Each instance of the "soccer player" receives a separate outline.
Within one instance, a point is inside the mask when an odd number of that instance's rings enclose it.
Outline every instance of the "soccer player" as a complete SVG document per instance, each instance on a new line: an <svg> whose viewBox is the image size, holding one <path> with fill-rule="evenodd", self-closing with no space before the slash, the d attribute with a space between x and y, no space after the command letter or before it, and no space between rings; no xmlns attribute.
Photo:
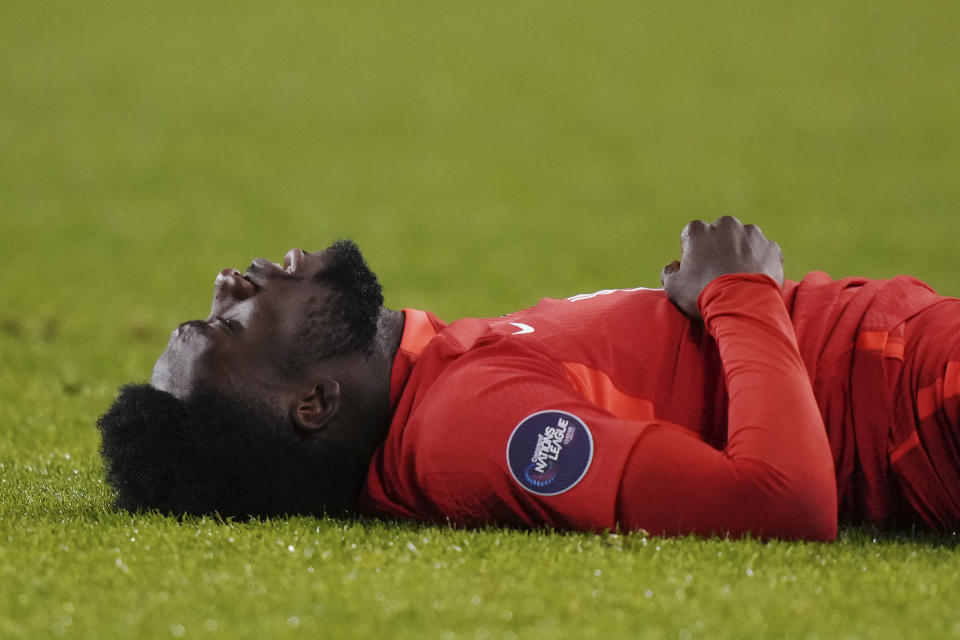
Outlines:
<svg viewBox="0 0 960 640"><path fill-rule="evenodd" d="M821 272L784 284L781 250L755 227L725 216L712 224L694 220L682 231L681 259L662 270L663 289L606 290L552 301L499 318L467 318L447 325L428 311L385 309L379 283L354 244L342 240L318 254L291 249L281 265L257 258L245 273L226 268L217 275L210 316L179 325L154 368L150 385L127 385L99 423L107 475L120 508L235 516L304 513L371 514L471 526L486 523L592 530L641 528L655 534L721 534L832 540L839 520L893 526L921 523L946 531L960 523L960 300L941 297L915 278L832 280Z"/></svg>

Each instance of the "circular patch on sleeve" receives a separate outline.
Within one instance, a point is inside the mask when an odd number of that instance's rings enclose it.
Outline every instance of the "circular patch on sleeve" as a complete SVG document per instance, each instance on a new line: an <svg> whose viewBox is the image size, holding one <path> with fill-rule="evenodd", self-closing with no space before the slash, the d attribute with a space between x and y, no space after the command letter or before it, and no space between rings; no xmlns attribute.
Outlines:
<svg viewBox="0 0 960 640"><path fill-rule="evenodd" d="M525 489L535 494L549 496L560 494L572 488L583 478L590 466L593 455L593 438L586 424L575 415L562 411L542 411L526 416L514 429L507 443L507 463L513 478Z"/></svg>

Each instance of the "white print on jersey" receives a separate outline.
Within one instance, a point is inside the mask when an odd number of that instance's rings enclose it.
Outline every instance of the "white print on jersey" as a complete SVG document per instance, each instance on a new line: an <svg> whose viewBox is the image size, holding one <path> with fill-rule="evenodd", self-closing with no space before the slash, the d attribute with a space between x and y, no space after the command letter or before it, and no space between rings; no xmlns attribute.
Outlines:
<svg viewBox="0 0 960 640"><path fill-rule="evenodd" d="M571 302L576 302L591 299L598 296L607 295L619 292L653 291L659 291L663 288L658 288L636 287L637 288L621 289L605 289L591 293L579 294L570 297L566 299Z"/></svg>
<svg viewBox="0 0 960 640"><path fill-rule="evenodd" d="M511 335L520 335L532 333L536 330L533 327L527 324L519 322L511 322L509 323L519 329Z"/></svg>

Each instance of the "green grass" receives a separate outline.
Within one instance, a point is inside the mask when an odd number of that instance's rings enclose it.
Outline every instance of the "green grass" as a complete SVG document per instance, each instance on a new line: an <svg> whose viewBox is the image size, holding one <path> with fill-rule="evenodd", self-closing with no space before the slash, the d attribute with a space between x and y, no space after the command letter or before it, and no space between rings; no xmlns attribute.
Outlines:
<svg viewBox="0 0 960 640"><path fill-rule="evenodd" d="M839 275L914 273L948 294L960 294L960 65L960 8L951 2L659 3L319 3L82 3L6 1L0 4L0 529L0 638L70 637L494 637L959 637L958 554L955 539L846 530L835 545L583 535L296 519L244 524L115 513L110 509L93 424L123 381L145 379L173 324L206 313L214 273L262 254L277 259L291 246L317 248L342 235L359 240L385 284L389 305L426 307L445 317L500 314L533 303L538 297L656 283L661 266L675 257L679 228L691 218L733 213L758 224L784 247L791 278L817 267Z"/></svg>

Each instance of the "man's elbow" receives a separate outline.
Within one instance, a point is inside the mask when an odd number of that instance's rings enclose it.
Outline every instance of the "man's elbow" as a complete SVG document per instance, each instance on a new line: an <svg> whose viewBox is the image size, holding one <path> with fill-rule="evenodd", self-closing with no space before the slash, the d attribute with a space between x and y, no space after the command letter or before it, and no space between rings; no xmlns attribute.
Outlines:
<svg viewBox="0 0 960 640"><path fill-rule="evenodd" d="M811 474L807 473L789 478L778 476L772 483L770 476L765 474L765 480L754 483L754 496L750 501L759 512L764 514L766 525L762 528L764 536L821 542L831 542L836 539L838 522L837 494L835 480L832 473Z"/></svg>
<svg viewBox="0 0 960 640"><path fill-rule="evenodd" d="M818 542L833 542L837 535L837 513L836 496L834 492L829 500L821 496L813 503L801 504L796 511L792 525L795 535L789 536L794 538Z"/></svg>
<svg viewBox="0 0 960 640"><path fill-rule="evenodd" d="M796 488L791 499L795 506L794 521L801 535L796 537L811 541L830 542L834 541L837 535L838 519L838 501L835 476L831 459L829 468L824 468L815 473L811 472L803 475L794 484Z"/></svg>

